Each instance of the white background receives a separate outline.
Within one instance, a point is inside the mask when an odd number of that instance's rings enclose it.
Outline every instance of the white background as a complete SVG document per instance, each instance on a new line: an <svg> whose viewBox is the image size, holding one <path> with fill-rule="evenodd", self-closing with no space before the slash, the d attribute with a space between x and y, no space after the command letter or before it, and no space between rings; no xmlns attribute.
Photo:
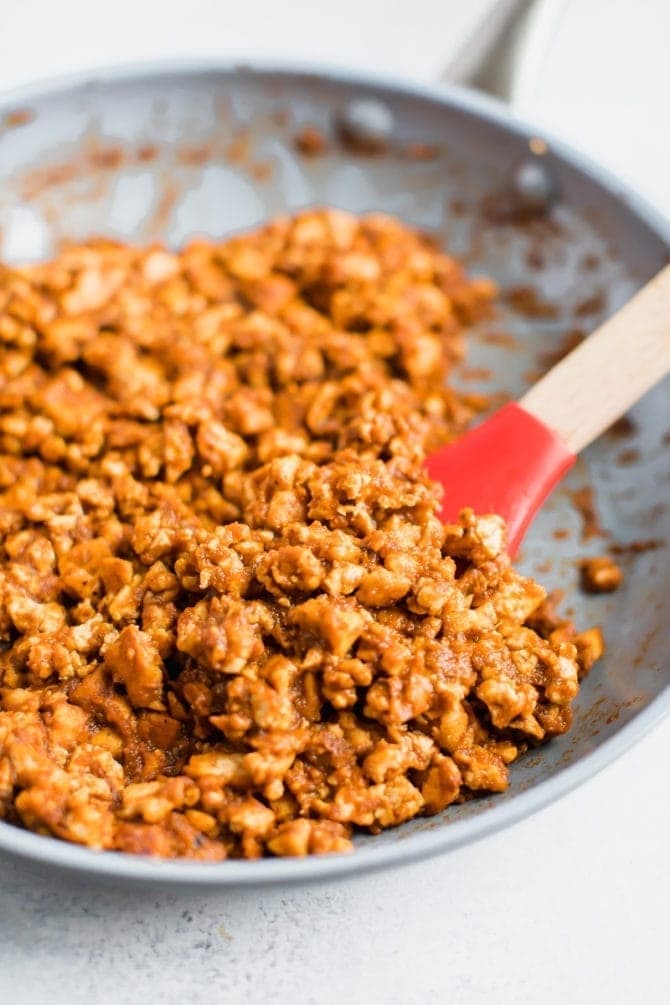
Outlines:
<svg viewBox="0 0 670 1005"><path fill-rule="evenodd" d="M92 891L33 877L15 867L0 865L0 1002L29 1003L258 1002L443 1002L449 1005L559 1005L629 1005L669 1002L668 937L670 810L670 723L665 724L609 769L558 804L507 831L446 857L392 872L326 886L192 896ZM326 5L306 0L114 0L0 0L0 88L65 70L175 55L275 56L379 70L424 80L436 79L466 31L494 0L340 0ZM666 0L572 0L567 4L536 83L522 99L523 111L610 165L670 215L670 135L668 128L670 5Z"/></svg>

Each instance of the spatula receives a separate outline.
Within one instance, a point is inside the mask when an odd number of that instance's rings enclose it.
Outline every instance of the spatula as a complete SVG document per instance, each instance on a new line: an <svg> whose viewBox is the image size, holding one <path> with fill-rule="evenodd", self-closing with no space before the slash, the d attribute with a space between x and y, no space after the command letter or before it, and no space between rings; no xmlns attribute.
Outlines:
<svg viewBox="0 0 670 1005"><path fill-rule="evenodd" d="M575 461L578 453L597 438L640 397L670 371L670 266L666 266L660 273L578 347L556 365L517 402L506 405L455 443L441 448L427 459L428 474L444 488L441 516L446 520L454 520L465 506L479 513L498 513L507 520L509 552L514 555L536 511Z"/></svg>

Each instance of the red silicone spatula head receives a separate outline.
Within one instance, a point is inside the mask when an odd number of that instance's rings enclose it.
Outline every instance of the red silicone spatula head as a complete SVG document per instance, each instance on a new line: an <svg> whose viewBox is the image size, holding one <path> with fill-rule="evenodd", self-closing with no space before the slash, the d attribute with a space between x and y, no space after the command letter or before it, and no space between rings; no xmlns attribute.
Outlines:
<svg viewBox="0 0 670 1005"><path fill-rule="evenodd" d="M509 552L515 553L531 520L550 492L575 461L575 457L559 436L518 404L508 404L457 442L442 448L427 459L426 465L431 478L442 485L444 490L441 515L445 521L455 520L463 507L469 507L481 514L498 513L507 520Z"/></svg>
<svg viewBox="0 0 670 1005"><path fill-rule="evenodd" d="M461 509L470 507L480 514L495 512L505 517L508 525L508 548L514 554L536 510L575 460L575 454L590 443L658 381L670 372L670 264L578 347L552 368L524 397L521 404L509 404L456 443L443 448L427 459L428 472L444 489L442 515L445 520L456 520Z"/></svg>

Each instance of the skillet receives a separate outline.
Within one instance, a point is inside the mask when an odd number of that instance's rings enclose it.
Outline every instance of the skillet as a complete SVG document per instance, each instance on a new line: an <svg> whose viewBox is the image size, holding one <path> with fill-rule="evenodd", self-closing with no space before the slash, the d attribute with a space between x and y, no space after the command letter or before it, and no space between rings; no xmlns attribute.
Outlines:
<svg viewBox="0 0 670 1005"><path fill-rule="evenodd" d="M665 263L670 245L670 229L663 219L604 170L510 114L501 104L463 89L410 85L385 79L272 65L172 64L108 71L23 88L0 99L0 251L10 262L41 258L55 252L59 241L101 234L139 242L159 239L176 246L193 234L224 235L254 226L277 213L310 205L333 205L356 212L382 209L434 234L475 273L495 277L504 295L496 322L472 334L468 358L455 379L468 391L517 396L579 330L590 331ZM665 542L670 541L670 388L667 380L637 405L628 421L587 450L564 487L544 508L528 536L518 565L550 587L567 589L563 610L574 614L579 628L602 624L609 651L582 686L571 732L516 762L507 793L472 801L428 820L418 819L375 837L360 837L354 855L211 864L153 860L93 851L0 824L0 854L103 883L208 888L324 879L412 861L468 843L526 816L595 774L651 728L668 709L669 573ZM626 583L615 595L588 598L575 593L578 559L618 547ZM510 181L527 162L540 162L556 199L549 210L518 213L508 198ZM315 157L298 152L295 139L306 125L317 130L327 149ZM590 536L573 498L593 494L601 529ZM376 147L356 125L376 126Z"/></svg>

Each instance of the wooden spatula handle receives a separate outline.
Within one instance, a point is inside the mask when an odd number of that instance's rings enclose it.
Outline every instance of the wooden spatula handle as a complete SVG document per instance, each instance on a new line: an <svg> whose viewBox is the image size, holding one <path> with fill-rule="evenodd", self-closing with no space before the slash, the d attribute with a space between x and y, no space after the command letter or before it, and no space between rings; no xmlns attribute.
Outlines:
<svg viewBox="0 0 670 1005"><path fill-rule="evenodd" d="M670 371L670 266L666 266L658 275L579 346L548 372L519 402L521 406L557 433L575 454L594 440L647 391Z"/></svg>

